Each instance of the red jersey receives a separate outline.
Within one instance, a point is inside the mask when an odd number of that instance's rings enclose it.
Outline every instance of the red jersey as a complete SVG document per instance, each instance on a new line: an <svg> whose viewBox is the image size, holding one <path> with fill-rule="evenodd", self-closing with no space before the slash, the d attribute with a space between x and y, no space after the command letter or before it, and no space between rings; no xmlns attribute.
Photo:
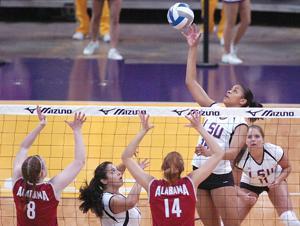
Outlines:
<svg viewBox="0 0 300 226"><path fill-rule="evenodd" d="M17 225L20 226L57 226L57 207L59 203L55 196L54 189L50 183L45 182L37 184L34 191L32 191L33 186L29 184L26 185L26 192L24 188L25 183L22 177L15 182L13 189L13 195L16 208L17 216ZM31 198L25 209L25 195L27 196L31 195Z"/></svg>
<svg viewBox="0 0 300 226"><path fill-rule="evenodd" d="M195 214L196 196L194 187L193 183L189 177L185 177L180 179L174 184L170 185L166 180L154 180L150 182L149 189L149 199L152 216L153 226L194 226Z"/></svg>

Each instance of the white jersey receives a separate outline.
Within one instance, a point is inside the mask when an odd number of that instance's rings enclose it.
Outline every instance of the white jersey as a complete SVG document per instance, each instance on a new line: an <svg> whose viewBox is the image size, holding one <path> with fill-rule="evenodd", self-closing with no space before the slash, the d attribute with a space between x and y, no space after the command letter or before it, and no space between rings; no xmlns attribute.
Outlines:
<svg viewBox="0 0 300 226"><path fill-rule="evenodd" d="M110 201L112 197L116 195L111 193L105 192L103 195L102 200L104 207L103 215L101 219L101 225L104 226L140 226L141 214L138 208L136 207L130 209L124 212L123 212L116 214L113 213L110 208Z"/></svg>
<svg viewBox="0 0 300 226"><path fill-rule="evenodd" d="M262 162L258 162L254 160L248 150L246 150L241 159L237 165L237 167L243 170L241 181L250 185L255 186L262 187L267 186L275 181L276 177L281 173L282 169L278 163L283 157L284 153L281 147L270 143L265 143L263 149L264 153L263 154Z"/></svg>
<svg viewBox="0 0 300 226"><path fill-rule="evenodd" d="M215 137L217 142L225 152L230 146L230 142L235 130L238 126L243 124L247 125L246 120L241 117L227 117L223 118L215 116L207 117L206 118L203 126L208 133ZM215 174L224 174L232 172L232 168L229 160L221 160L213 172ZM207 161L210 157L206 157L202 155L197 155L195 154L193 158L192 165L199 168ZM205 140L199 136L198 145L202 145L207 146ZM210 107L215 108L220 107L219 104L214 104Z"/></svg>

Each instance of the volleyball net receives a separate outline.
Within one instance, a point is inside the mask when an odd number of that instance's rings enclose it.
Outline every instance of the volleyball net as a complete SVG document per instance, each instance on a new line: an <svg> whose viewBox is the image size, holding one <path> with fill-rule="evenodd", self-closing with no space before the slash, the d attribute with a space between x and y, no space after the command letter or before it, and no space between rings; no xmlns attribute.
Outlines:
<svg viewBox="0 0 300 226"><path fill-rule="evenodd" d="M72 131L64 121L73 119L74 112L81 112L86 114L87 120L83 126L82 131L86 148L87 158L86 164L75 180L64 190L58 211L59 225L100 225L99 220L92 214L82 214L79 210L78 191L85 181L90 181L96 167L103 161L111 161L116 165L121 163L121 153L135 135L140 130L140 121L137 113L142 112L150 115L150 122L155 126L143 140L139 147L138 159L149 158L150 166L146 169L151 175L161 178L162 174L160 168L163 158L168 152L176 150L182 154L185 164L185 175L192 170L191 163L199 135L192 129L185 126L189 121L183 117L198 110L203 117L229 117L238 116L248 118L261 118L255 124L261 125L265 132L265 141L280 145L288 155L292 168L292 173L288 178L289 190L294 197L293 202L296 213L299 215L300 204L298 195L300 183L300 153L298 149L300 142L300 109L296 108L198 108L194 105L177 106L113 105L100 105L75 106L64 105L45 105L41 106L43 114L47 116L47 124L30 149L29 155L38 154L43 157L48 168L48 178L55 176L73 160L74 154L74 144ZM13 161L21 143L28 133L39 124L36 112L36 105L0 105L0 225L16 225L15 209L11 194L12 185L11 181ZM264 222L271 221L275 226L277 216L272 205L266 198L260 199L242 225L252 225L256 218ZM146 194L143 190L139 204L142 214L142 225L151 225L151 217ZM125 194L130 190L135 181L126 170L124 177L124 186L120 191ZM255 213L259 215L254 217Z"/></svg>

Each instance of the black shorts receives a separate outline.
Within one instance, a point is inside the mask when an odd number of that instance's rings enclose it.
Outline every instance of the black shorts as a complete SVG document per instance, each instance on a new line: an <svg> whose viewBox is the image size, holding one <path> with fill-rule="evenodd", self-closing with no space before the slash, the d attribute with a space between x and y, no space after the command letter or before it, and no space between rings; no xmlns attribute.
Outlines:
<svg viewBox="0 0 300 226"><path fill-rule="evenodd" d="M234 180L232 172L225 174L215 174L213 173L201 183L200 184L198 187L198 189L210 190L222 187L230 186L234 186ZM193 170L199 169L197 167L193 166Z"/></svg>
<svg viewBox="0 0 300 226"><path fill-rule="evenodd" d="M246 183L242 182L240 182L240 187L243 188L247 189L257 194L258 196L264 191L268 192L269 190L270 189L266 186L262 187L250 185Z"/></svg>

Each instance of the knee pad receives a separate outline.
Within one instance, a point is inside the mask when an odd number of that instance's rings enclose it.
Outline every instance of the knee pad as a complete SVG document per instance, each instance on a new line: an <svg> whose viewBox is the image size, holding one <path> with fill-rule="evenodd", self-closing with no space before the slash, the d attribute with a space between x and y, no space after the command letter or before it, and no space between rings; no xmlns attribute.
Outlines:
<svg viewBox="0 0 300 226"><path fill-rule="evenodd" d="M300 226L300 222L297 217L295 213L293 211L289 210L284 212L280 215L280 218L284 224L284 225L289 226Z"/></svg>

